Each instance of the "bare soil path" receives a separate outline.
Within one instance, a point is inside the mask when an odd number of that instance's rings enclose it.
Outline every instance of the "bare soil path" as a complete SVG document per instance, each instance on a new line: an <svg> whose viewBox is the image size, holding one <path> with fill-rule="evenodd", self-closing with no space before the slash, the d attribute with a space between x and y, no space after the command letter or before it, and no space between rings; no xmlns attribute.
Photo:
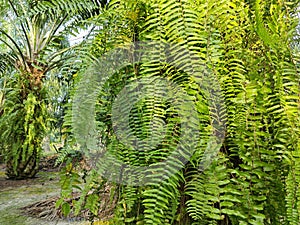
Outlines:
<svg viewBox="0 0 300 225"><path fill-rule="evenodd" d="M0 165L0 224L3 225L69 225L78 225L82 223L80 222L57 219L56 221L52 221L30 217L23 212L21 208L36 202L59 196L60 192L59 183L59 175L57 171L53 170L40 171L37 176L37 178L24 180L7 180L5 174L5 169L4 165Z"/></svg>

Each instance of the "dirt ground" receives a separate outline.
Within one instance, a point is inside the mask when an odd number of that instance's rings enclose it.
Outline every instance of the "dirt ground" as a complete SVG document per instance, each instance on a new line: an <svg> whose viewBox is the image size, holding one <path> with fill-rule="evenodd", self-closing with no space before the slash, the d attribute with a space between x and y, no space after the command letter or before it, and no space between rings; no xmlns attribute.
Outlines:
<svg viewBox="0 0 300 225"><path fill-rule="evenodd" d="M45 182L45 178L38 174L37 174L36 178L31 179L19 180L9 180L5 175L5 164L0 164L0 190L2 190L6 188L15 187L26 186L38 184L42 184L42 186ZM50 169L48 170L44 170L44 172L53 172L56 170ZM51 177L48 179L52 180L56 178L55 177ZM58 177L57 178L58 180Z"/></svg>
<svg viewBox="0 0 300 225"><path fill-rule="evenodd" d="M46 158L43 158L40 163L40 170L35 178L22 180L8 180L5 174L5 165L0 163L0 225L38 225L42 224L49 225L85 225L90 224L87 220L89 217L89 212L85 210L78 216L71 215L67 218L62 217L55 207L55 203L60 195L60 186L59 182L60 178L60 167L56 167L55 164L56 156L50 156ZM102 195L101 209L100 218L109 218L112 216L113 208L108 206L111 200L108 192L104 191ZM99 221L99 224L106 224L108 223ZM78 194L74 193L76 199Z"/></svg>
<svg viewBox="0 0 300 225"><path fill-rule="evenodd" d="M5 174L5 165L0 163L0 225L38 225L42 224L49 225L75 225L82 224L82 222L69 219L65 219L55 218L55 220L49 220L26 214L22 208L37 202L46 201L49 199L54 199L60 196L59 173L59 168L54 168L49 159L41 160L41 165L40 170L36 177L37 178L22 180L8 180ZM52 210L52 206L51 208L48 210Z"/></svg>

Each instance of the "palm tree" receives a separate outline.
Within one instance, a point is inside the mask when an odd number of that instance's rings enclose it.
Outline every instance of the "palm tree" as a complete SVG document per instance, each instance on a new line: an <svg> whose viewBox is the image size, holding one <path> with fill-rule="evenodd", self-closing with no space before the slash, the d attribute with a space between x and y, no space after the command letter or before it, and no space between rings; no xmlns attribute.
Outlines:
<svg viewBox="0 0 300 225"><path fill-rule="evenodd" d="M46 130L48 118L46 106L46 91L43 85L46 78L46 74L50 71L61 66L64 61L71 57L69 53L74 46L69 46L67 39L68 27L66 23L72 19L72 15L63 11L59 14L41 13L31 11L37 6L38 1L29 0L25 1L21 0L17 3L10 0L2 2L7 4L7 10L4 19L9 21L5 26L1 22L0 33L0 42L6 49L2 50L0 60L1 66L5 65L10 68L10 73L2 72L2 75L9 76L11 80L7 83L11 89L7 89L5 94L6 102L3 109L3 115L0 120L1 133L1 142L5 144L5 152L7 167L7 177L14 179L20 179L30 177L34 177L38 170L39 159L41 152L41 144Z"/></svg>
<svg viewBox="0 0 300 225"><path fill-rule="evenodd" d="M201 139L205 140L213 132L218 134L218 130L211 127L227 115L227 130L224 144L212 163L206 170L202 170L201 160L207 146L205 142L189 143L195 150L188 163L181 169L177 171L179 162L175 157L169 168L176 173L161 183L155 182L145 186L124 185L130 179L128 167L124 166L117 175L117 183L107 181L108 175L115 168L110 160L100 162L98 174L94 171L85 178L86 184L80 200L73 205L78 213L80 208L89 209L96 215L103 211L99 202L104 190L111 186L111 199L115 199L113 224L282 224L299 224L300 179L299 82L298 68L299 56L290 48L296 23L291 12L296 11L294 3L287 1L202 0L130 0L111 0L107 13L97 19L95 24L104 21L93 43L92 54L98 56L127 42L138 40L155 40L186 48L198 56L196 61L172 48L168 53L171 57L193 69L201 59L209 68L220 84L226 107L220 114L208 103L209 99L205 91L195 83L196 78L166 64L162 64L155 58L165 55L164 48L157 49L152 62L127 67L115 73L97 97L96 116L100 127L101 141L105 149L129 165L139 166L164 161L180 139L179 116L172 108L167 108L167 102L159 101L154 87L145 101L137 102L129 113L130 127L136 136L143 138L151 134L145 125L150 121L160 122L162 117L171 129L164 135L162 143L145 154L121 143L114 132L111 120L111 111L115 98L123 87L134 79L158 75L164 76L180 85L196 103L197 117L201 122ZM70 212L71 205L63 202L67 195L71 195L72 189L78 187L78 174L67 166L65 180L68 185L63 185L63 194L59 202L66 213ZM155 179L165 172L160 167L150 167L139 178L145 176ZM68 9L58 1L53 0L53 5L45 4L39 8L39 12L50 9L63 11ZM83 74L79 74L85 84L84 70L93 61L82 61ZM124 99L120 106L128 107L128 98ZM78 0L67 0L68 4L78 4ZM82 4L84 9L90 9L87 1ZM39 79L32 82L39 83Z"/></svg>

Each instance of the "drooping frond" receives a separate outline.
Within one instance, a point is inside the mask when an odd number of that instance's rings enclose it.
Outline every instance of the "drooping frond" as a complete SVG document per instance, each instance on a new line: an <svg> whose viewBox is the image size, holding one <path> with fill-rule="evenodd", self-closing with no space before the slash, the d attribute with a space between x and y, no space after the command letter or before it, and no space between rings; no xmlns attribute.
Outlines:
<svg viewBox="0 0 300 225"><path fill-rule="evenodd" d="M175 0L131 1L110 1L109 8L92 23L100 28L94 31L86 45L87 52L80 55L80 78L73 99L73 127L82 148L93 156L93 161L102 182L109 182L119 191L111 193L119 198L113 221L117 224L271 224L299 224L299 218L299 158L299 57L291 47L295 26L294 5L289 2L224 0L204 1ZM80 207L84 207L84 199L89 190L85 190L80 201ZM92 151L101 146L98 154ZM90 192L97 193L94 185ZM95 117L97 121L85 119Z"/></svg>

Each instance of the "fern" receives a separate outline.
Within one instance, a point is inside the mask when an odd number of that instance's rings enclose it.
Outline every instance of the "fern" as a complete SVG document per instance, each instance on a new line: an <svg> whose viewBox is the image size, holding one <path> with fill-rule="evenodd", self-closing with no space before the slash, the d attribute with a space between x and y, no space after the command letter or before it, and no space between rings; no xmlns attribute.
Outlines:
<svg viewBox="0 0 300 225"><path fill-rule="evenodd" d="M298 68L299 58L291 48L295 23L294 15L295 5L289 2L221 0L209 1L178 1L154 0L149 2L137 1L111 1L106 11L93 22L97 26L103 23L103 29L95 30L80 59L82 63L77 90L82 90L88 85L96 90L99 84L103 89L96 93L92 91L83 96L79 92L74 97L75 103L73 115L96 117L96 122L92 122L89 127L80 120L74 124L74 131L87 135L78 139L82 149L92 154L97 169L89 178L90 184L99 180L96 174L101 176L101 185L107 182L120 191L112 193L118 200L113 221L118 224L299 224L299 218L299 132L299 81ZM155 45L145 54L124 50L129 42L152 40ZM117 57L128 60L125 66L114 70L109 59ZM98 79L85 75L97 68L109 68L98 71L102 76ZM76 209L82 208L89 189L87 185ZM96 211L97 202L91 199L87 205L91 210ZM99 160L93 155L95 147L101 147ZM99 56L104 61L97 61L89 68L88 64ZM90 135L100 138L100 143L94 143ZM183 102L191 103L192 107L181 108ZM125 118L116 118L113 113L121 114ZM159 133L165 125L165 134ZM92 114L83 109L90 107ZM150 47L141 44L140 49Z"/></svg>

